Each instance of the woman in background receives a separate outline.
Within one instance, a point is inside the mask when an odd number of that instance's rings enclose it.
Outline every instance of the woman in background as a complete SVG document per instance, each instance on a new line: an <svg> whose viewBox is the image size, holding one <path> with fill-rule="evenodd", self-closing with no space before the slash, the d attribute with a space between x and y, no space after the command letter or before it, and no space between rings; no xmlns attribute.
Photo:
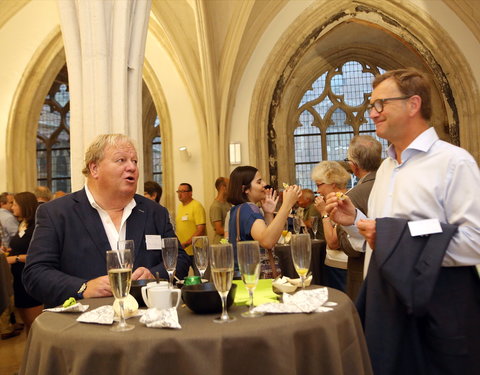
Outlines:
<svg viewBox="0 0 480 375"><path fill-rule="evenodd" d="M321 195L315 199L315 206L321 217L325 239L327 243L325 263L324 269L325 273L324 281L326 286L331 287L346 292L347 268L348 257L341 248L337 236L336 227L336 223L332 222L325 210L326 203L324 197L331 192L335 192L339 194L343 194L347 191L346 187L351 177L349 173L337 162L333 161L322 161L311 171L311 179L317 184L317 192Z"/></svg>
<svg viewBox="0 0 480 375"><path fill-rule="evenodd" d="M20 222L18 233L10 240L10 254L7 258L8 263L11 264L11 270L14 281L14 297L15 305L25 325L27 336L34 319L41 313L43 308L42 303L32 298L25 290L22 280L22 275L27 256L27 252L33 233L35 226L35 215L38 204L36 196L32 193L28 192L23 192L14 195L14 202L12 207L13 213Z"/></svg>
<svg viewBox="0 0 480 375"><path fill-rule="evenodd" d="M275 245L280 237L287 219L290 211L297 201L301 194L301 188L295 185L287 187L283 193L283 202L275 217L274 214L278 200L277 194L271 189L266 188L266 184L258 170L251 166L241 166L234 169L230 176L230 181L227 194L227 201L235 206L230 210L230 216L228 232L229 234L229 242L233 244L236 259L236 244L237 240L241 241L254 240L258 241L260 246L265 249L272 249ZM260 202L263 212L263 214L258 205ZM235 266L238 271L238 261ZM239 231L237 236L237 227L238 225Z"/></svg>

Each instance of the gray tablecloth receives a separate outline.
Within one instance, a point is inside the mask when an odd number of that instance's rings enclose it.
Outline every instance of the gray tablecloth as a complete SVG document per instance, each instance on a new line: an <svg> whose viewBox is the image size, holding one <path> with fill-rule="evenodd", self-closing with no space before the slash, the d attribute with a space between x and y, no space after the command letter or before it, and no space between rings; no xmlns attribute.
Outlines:
<svg viewBox="0 0 480 375"><path fill-rule="evenodd" d="M326 242L323 240L312 240L312 256L310 270L312 273L312 284L319 285L324 285L323 272L323 267L326 254ZM287 276L291 278L299 278L294 266L291 255L291 248L289 244L287 245L276 245L274 251L279 260L279 263L283 276Z"/></svg>
<svg viewBox="0 0 480 375"><path fill-rule="evenodd" d="M237 321L227 324L216 324L211 321L216 315L196 315L185 307L179 307L179 320L182 326L181 330L147 328L139 323L138 318L129 319L137 326L132 331L120 333L110 332L108 326L77 323L78 314L56 313L43 313L35 321L29 335L20 374L121 374L216 375L260 375L359 374L372 374L361 325L353 304L346 295L330 288L330 300L340 303L332 312L307 314L269 315L254 319L242 318L239 314L247 308L233 305L229 313L237 317ZM111 298L85 300L91 309L112 302Z"/></svg>

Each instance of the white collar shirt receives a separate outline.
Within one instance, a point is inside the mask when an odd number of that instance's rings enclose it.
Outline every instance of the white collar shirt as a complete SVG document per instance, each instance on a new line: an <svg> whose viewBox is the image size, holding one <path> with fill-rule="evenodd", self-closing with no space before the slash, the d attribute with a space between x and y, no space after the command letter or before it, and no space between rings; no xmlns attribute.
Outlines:
<svg viewBox="0 0 480 375"><path fill-rule="evenodd" d="M119 232L116 228L108 213L101 207L97 204L94 198L87 185L85 185L85 191L90 204L93 208L97 210L101 219L105 232L109 241L110 247L112 249L117 249L117 245L118 241L126 239L126 222L136 204L134 198L124 207Z"/></svg>

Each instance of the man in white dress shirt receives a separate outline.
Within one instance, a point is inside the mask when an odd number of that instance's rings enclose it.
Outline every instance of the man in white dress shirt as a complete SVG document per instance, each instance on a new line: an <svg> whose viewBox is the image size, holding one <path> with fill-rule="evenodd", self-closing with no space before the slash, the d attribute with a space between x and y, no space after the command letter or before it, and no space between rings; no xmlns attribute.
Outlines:
<svg viewBox="0 0 480 375"><path fill-rule="evenodd" d="M426 363L421 364L429 374L474 373L479 370L480 334L480 279L474 266L480 263L480 200L477 193L480 185L480 174L476 161L467 151L440 140L433 127L428 124L432 112L429 83L423 74L413 69L400 69L375 77L370 104L370 116L375 123L377 136L389 140L388 156L379 168L368 204L368 219L352 205L349 199L341 200L334 195L327 196L327 211L335 222L343 225L352 237L361 233L366 240L366 271L372 254L375 250L376 224L375 218L389 217L405 219L411 222L426 219L433 219L458 226L458 231L450 241L445 254L427 314L418 324L421 347Z"/></svg>

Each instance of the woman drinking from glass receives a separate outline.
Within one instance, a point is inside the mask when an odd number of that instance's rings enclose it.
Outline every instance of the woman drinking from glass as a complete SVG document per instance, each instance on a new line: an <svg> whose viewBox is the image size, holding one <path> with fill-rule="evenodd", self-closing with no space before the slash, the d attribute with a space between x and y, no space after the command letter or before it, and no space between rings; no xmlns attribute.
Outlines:
<svg viewBox="0 0 480 375"><path fill-rule="evenodd" d="M32 324L35 319L42 311L42 303L32 298L26 291L23 285L22 279L22 275L27 256L27 252L33 233L35 226L35 215L38 204L37 199L33 193L27 192L23 192L14 195L14 200L12 208L14 214L20 222L18 232L10 241L11 254L7 258L8 263L11 264L11 270L14 281L14 297L15 305L25 325L27 335Z"/></svg>
<svg viewBox="0 0 480 375"><path fill-rule="evenodd" d="M236 241L257 240L261 248L268 249L272 249L280 238L290 211L301 195L301 190L299 186L294 185L287 187L283 193L283 201L281 206L276 215L274 217L274 211L278 201L278 195L270 188L266 188L266 184L260 173L255 167L249 166L241 166L234 169L230 176L230 181L227 194L227 201L235 206L230 211L229 231L229 241L233 246L236 259ZM235 269L238 270L237 260L235 264ZM259 203L264 213L260 210Z"/></svg>

